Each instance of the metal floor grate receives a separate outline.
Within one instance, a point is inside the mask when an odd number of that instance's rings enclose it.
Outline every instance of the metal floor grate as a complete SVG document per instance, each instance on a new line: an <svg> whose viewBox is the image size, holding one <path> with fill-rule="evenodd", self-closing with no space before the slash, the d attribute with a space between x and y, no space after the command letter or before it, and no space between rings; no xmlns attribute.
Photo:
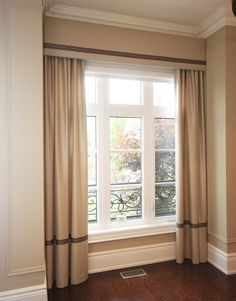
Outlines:
<svg viewBox="0 0 236 301"><path fill-rule="evenodd" d="M147 275L145 271L142 269L136 269L132 270L129 270L121 272L120 273L121 277L124 279L132 278L137 277L143 276Z"/></svg>

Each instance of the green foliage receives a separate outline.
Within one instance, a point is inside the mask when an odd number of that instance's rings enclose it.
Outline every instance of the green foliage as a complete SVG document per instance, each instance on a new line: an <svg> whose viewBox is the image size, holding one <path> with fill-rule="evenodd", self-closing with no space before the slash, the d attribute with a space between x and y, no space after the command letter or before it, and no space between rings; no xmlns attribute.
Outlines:
<svg viewBox="0 0 236 301"><path fill-rule="evenodd" d="M156 151L155 158L155 180L156 182L160 182L175 181L175 152L169 151L164 151L166 152L160 151Z"/></svg>
<svg viewBox="0 0 236 301"><path fill-rule="evenodd" d="M175 120L173 119L164 119L156 118L155 121L155 148L158 149L175 149Z"/></svg>
<svg viewBox="0 0 236 301"><path fill-rule="evenodd" d="M141 182L141 155L139 150L141 147L141 137L140 118L111 118L111 131L110 140L111 148L118 151L111 153L111 169L112 183L116 183ZM119 150L124 150L124 152L119 152Z"/></svg>

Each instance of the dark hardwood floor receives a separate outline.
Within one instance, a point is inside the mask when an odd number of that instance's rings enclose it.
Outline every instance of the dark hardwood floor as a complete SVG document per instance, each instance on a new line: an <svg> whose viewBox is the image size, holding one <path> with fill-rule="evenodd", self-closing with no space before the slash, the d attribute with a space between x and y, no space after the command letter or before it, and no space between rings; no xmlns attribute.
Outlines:
<svg viewBox="0 0 236 301"><path fill-rule="evenodd" d="M228 276L225 275L209 264L193 265L188 261L180 265L173 261L169 262L142 266L148 275L146 276L123 280L119 274L119 271L114 271L89 275L88 282L63 289L54 288L48 291L49 301L160 301L185 301L189 300L194 301L236 301L236 275Z"/></svg>

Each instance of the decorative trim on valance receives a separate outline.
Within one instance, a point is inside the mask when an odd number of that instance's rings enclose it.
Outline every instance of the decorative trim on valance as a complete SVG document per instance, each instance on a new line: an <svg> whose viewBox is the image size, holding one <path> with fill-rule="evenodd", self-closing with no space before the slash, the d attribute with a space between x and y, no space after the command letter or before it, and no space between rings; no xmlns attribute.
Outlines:
<svg viewBox="0 0 236 301"><path fill-rule="evenodd" d="M66 51L77 52L91 54L104 55L117 57L132 58L134 59L149 60L165 62L179 63L186 64L197 65L206 66L206 61L204 60L198 60L182 58L170 57L154 55L143 54L127 52L108 50L101 49L89 48L74 46L58 44L48 43L44 43L44 48L46 49L50 49Z"/></svg>

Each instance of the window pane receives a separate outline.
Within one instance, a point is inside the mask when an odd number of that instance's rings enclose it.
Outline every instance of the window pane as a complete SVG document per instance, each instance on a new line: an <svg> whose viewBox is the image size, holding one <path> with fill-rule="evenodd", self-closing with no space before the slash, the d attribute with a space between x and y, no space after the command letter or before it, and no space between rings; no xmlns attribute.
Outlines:
<svg viewBox="0 0 236 301"><path fill-rule="evenodd" d="M141 119L139 118L129 118L113 117L111 118L110 119L110 145L111 149L140 149L141 147Z"/></svg>
<svg viewBox="0 0 236 301"><path fill-rule="evenodd" d="M86 102L89 103L95 103L96 101L96 81L95 77L87 76L85 78L85 92Z"/></svg>
<svg viewBox="0 0 236 301"><path fill-rule="evenodd" d="M142 216L142 201L141 188L128 189L122 188L123 189L112 190L111 193L111 220L120 220L120 221L128 219L134 219L141 218Z"/></svg>
<svg viewBox="0 0 236 301"><path fill-rule="evenodd" d="M96 117L92 116L88 116L90 117L87 117L87 134L88 150L95 150L96 148Z"/></svg>
<svg viewBox="0 0 236 301"><path fill-rule="evenodd" d="M174 108L175 106L174 87L174 83L156 82L154 82L153 85L153 104L155 105Z"/></svg>
<svg viewBox="0 0 236 301"><path fill-rule="evenodd" d="M163 119L157 118L154 120L155 132L155 148L158 149L175 149L175 120L173 119Z"/></svg>
<svg viewBox="0 0 236 301"><path fill-rule="evenodd" d="M155 154L155 182L160 182L175 181L175 152L167 151L156 151Z"/></svg>
<svg viewBox="0 0 236 301"><path fill-rule="evenodd" d="M88 223L97 222L97 190L92 188L88 190Z"/></svg>
<svg viewBox="0 0 236 301"><path fill-rule="evenodd" d="M138 80L117 79L110 79L109 82L109 102L113 104L120 104L137 105L141 103L141 82Z"/></svg>
<svg viewBox="0 0 236 301"><path fill-rule="evenodd" d="M155 217L164 216L175 215L176 213L176 206L175 193L176 195L175 189L175 185L173 184L163 184L159 185L159 184L155 186Z"/></svg>
<svg viewBox="0 0 236 301"><path fill-rule="evenodd" d="M89 184L88 191L88 222L91 223L96 223L97 221L97 191L96 187L97 177L97 163L96 142L96 117L94 116L88 116L87 119L87 134L88 156L88 186Z"/></svg>
<svg viewBox="0 0 236 301"><path fill-rule="evenodd" d="M175 204L176 206L175 197L175 119L163 119L157 118L154 120L155 128L155 184L155 216L166 216L175 214Z"/></svg>
<svg viewBox="0 0 236 301"><path fill-rule="evenodd" d="M96 185L96 153L90 152L88 154L88 185Z"/></svg>
<svg viewBox="0 0 236 301"><path fill-rule="evenodd" d="M112 152L111 155L111 184L132 183L140 183L141 181L141 153L139 152Z"/></svg>

